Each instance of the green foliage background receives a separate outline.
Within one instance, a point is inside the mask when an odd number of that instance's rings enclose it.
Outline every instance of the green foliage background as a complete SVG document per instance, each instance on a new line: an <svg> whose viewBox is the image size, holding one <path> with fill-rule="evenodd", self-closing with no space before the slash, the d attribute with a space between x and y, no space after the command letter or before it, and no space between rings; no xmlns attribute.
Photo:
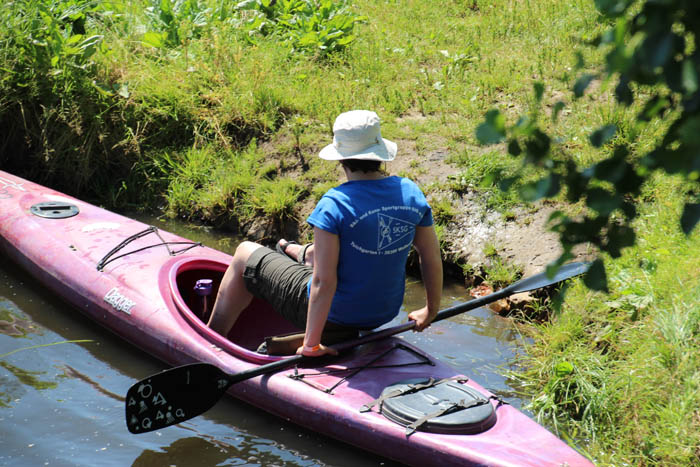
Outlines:
<svg viewBox="0 0 700 467"><path fill-rule="evenodd" d="M698 62L692 33L671 11L698 12L692 1L516 0L359 0L351 3L307 0L225 2L209 0L137 0L126 2L75 0L21 0L2 3L0 16L0 168L113 208L162 207L169 213L235 229L260 217L292 221L300 205L314 200L337 180L337 174L313 157L330 139L331 124L338 113L353 108L375 109L383 120L383 134L423 158L438 150L449 152L455 175L444 185L423 187L427 192L477 192L490 207L512 218L513 208L549 196L562 212L553 225L579 225L596 235L602 230L618 234L619 243L597 242L610 293L594 292L577 282L570 286L560 312L543 323L524 324L521 331L536 337L512 377L519 380L534 416L602 465L696 465L700 460L700 367L696 356L700 354L700 236L697 228L686 236L679 227L696 198L697 166L666 167L653 151L696 147L694 124L679 127L673 123L687 114L685 95L696 82L685 61ZM621 72L645 36L635 34L643 3L659 9L650 22L670 30L672 45L684 36L685 47L647 57L661 62L646 83L630 71L626 80ZM679 63L681 92L660 81L670 63ZM443 197L435 203L442 229L453 218L455 208ZM487 149L479 144L504 138L509 141ZM497 186L506 179L515 192L502 193ZM566 183L587 181L580 194ZM679 136L666 145L665 134ZM604 226L589 217L604 216Z"/></svg>

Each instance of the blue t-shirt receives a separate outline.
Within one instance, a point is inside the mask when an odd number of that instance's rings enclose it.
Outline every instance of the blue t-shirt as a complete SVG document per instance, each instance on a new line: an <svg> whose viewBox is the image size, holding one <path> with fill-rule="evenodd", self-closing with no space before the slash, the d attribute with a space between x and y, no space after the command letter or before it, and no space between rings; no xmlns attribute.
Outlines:
<svg viewBox="0 0 700 467"><path fill-rule="evenodd" d="M415 183L408 179L393 176L377 180L349 181L328 191L321 199L307 220L308 224L339 236L340 245L337 287L328 318L331 322L347 326L373 328L390 321L396 316L403 302L406 260L414 238L416 226L429 226L433 224L431 209L424 195Z"/></svg>

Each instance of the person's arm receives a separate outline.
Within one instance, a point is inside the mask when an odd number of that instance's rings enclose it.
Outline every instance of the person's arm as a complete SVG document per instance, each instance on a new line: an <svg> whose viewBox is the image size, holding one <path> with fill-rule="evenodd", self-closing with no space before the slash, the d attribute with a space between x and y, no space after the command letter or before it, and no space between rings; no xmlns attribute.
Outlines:
<svg viewBox="0 0 700 467"><path fill-rule="evenodd" d="M417 226L413 244L418 253L422 279L426 294L426 306L418 310L411 312L408 317L416 322L415 331L421 331L426 328L438 313L441 299L443 283L443 273L441 256L439 242L433 225L425 227Z"/></svg>
<svg viewBox="0 0 700 467"><path fill-rule="evenodd" d="M314 252L313 275L311 284L306 328L303 346L298 349L296 353L308 356L319 356L327 354L338 354L334 349L326 347L321 344L321 337L330 309L337 285L337 271L339 252L339 237L314 226Z"/></svg>

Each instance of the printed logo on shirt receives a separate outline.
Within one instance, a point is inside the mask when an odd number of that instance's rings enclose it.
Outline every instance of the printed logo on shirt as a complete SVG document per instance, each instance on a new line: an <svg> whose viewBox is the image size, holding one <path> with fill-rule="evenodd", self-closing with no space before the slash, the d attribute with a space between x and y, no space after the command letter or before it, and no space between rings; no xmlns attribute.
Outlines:
<svg viewBox="0 0 700 467"><path fill-rule="evenodd" d="M418 209L408 206L385 206L385 207L374 209L364 213L358 217L350 224L350 228L353 228L361 222L371 222L377 226L377 233L376 240L371 238L361 239L351 242L352 247L364 254L377 255L390 255L411 247L412 243L413 234L415 230L415 223L410 222L388 214L388 213L395 214L408 211L415 214L417 219L420 219L421 213Z"/></svg>
<svg viewBox="0 0 700 467"><path fill-rule="evenodd" d="M408 222L382 214L378 214L378 233L377 250L382 251L393 245L405 237L412 234L414 229L414 225Z"/></svg>

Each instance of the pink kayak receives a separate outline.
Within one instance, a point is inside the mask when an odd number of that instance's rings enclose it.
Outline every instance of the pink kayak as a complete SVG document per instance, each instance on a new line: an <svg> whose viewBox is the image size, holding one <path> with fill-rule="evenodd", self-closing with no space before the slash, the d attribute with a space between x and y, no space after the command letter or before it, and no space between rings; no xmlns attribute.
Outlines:
<svg viewBox="0 0 700 467"><path fill-rule="evenodd" d="M265 337L297 331L259 300L246 309L227 339L210 330L202 323L231 256L0 171L0 250L39 281L89 317L145 351L174 366L200 362L212 364L231 375L283 359L257 351ZM228 391L233 396L300 425L377 454L409 465L588 466L593 464L553 434L464 375L399 338L389 337L357 347L315 367L293 367L232 384ZM128 430L138 433L144 420L137 420ZM177 421L178 410L163 412Z"/></svg>

